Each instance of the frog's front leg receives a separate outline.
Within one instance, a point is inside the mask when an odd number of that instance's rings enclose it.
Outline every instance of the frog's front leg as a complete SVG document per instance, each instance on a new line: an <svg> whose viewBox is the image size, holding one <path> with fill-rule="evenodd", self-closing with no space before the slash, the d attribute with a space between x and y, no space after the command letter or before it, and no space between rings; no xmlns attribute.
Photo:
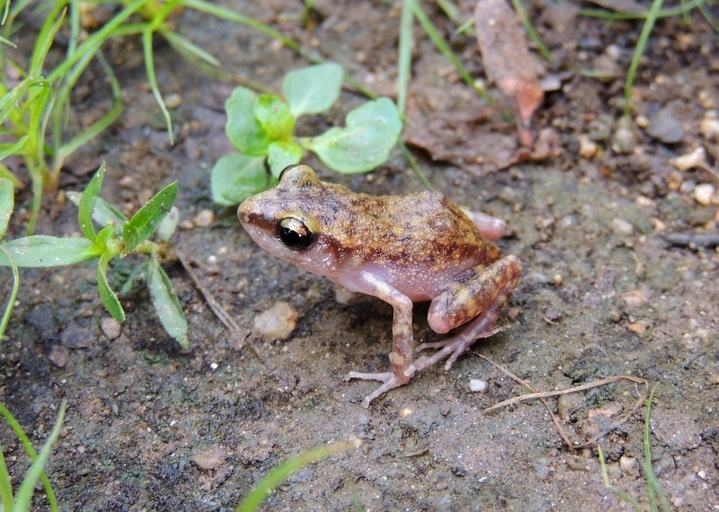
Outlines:
<svg viewBox="0 0 719 512"><path fill-rule="evenodd" d="M430 357L420 357L414 364L415 370L421 370L449 356L445 369L449 369L455 360L471 346L477 339L489 336L497 332L494 325L503 307L509 299L517 283L521 273L521 263L517 257L510 255L495 262L488 267L478 266L468 270L455 281L451 282L442 293L433 299L428 315L429 323L433 330L441 334L461 325L467 324L459 334L440 344L419 345L418 350L438 345L444 347Z"/></svg>
<svg viewBox="0 0 719 512"><path fill-rule="evenodd" d="M376 380L383 382L381 386L363 399L362 404L366 409L372 400L392 389L405 384L409 381L414 373L415 369L412 363L414 344L412 326L412 313L413 303L409 298L385 282L378 279L369 272L362 272L361 277L361 292L375 296L392 305L393 309L393 339L392 350L390 357L392 372L367 373L352 371L346 375L345 380L355 379Z"/></svg>

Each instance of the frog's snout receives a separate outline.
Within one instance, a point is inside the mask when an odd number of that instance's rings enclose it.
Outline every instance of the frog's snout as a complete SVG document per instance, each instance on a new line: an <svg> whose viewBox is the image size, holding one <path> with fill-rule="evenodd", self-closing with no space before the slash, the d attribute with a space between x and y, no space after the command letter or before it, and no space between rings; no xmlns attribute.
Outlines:
<svg viewBox="0 0 719 512"><path fill-rule="evenodd" d="M237 213L239 219L241 223L244 226L251 222L251 218L253 215L253 202L251 198L247 198L239 205Z"/></svg>

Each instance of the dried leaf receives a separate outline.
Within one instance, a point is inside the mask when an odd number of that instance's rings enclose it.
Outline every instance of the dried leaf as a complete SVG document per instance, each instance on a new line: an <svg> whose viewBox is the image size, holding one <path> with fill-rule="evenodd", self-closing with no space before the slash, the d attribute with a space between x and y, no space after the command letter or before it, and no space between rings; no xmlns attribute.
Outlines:
<svg viewBox="0 0 719 512"><path fill-rule="evenodd" d="M534 112L542 103L544 94L537 76L535 64L530 55L525 37L518 17L504 0L479 0L475 12L478 43L487 77L492 81L508 96L514 99L516 105L519 142L530 148L533 143L533 137L530 130L531 118Z"/></svg>

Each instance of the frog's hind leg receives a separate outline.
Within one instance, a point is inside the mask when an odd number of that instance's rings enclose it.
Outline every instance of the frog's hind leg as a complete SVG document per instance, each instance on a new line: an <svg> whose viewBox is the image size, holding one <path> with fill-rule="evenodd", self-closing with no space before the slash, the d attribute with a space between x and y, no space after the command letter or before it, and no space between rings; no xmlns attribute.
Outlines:
<svg viewBox="0 0 719 512"><path fill-rule="evenodd" d="M475 318L468 323L460 333L441 343L420 345L417 350L433 347L443 347L431 356L418 358L413 365L416 370L421 370L438 362L449 356L444 369L449 369L459 356L465 352L477 339L488 337L499 331L494 326L503 307L509 299L516 285L521 273L521 265L518 259L512 255L501 259L482 271L474 278L460 287L451 288L447 297L440 297L444 302L442 309L454 310L451 305L462 296L466 300L467 293L472 297L479 312ZM447 331L453 327L450 323L436 328L432 327L439 332ZM430 325L440 323L436 321L432 323L432 307L430 313ZM457 314L454 318L462 318L462 314Z"/></svg>

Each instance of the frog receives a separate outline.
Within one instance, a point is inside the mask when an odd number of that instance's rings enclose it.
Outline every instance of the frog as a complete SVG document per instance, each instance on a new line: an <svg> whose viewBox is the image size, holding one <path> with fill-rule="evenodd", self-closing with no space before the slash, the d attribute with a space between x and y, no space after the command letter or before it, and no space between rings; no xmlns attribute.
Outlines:
<svg viewBox="0 0 719 512"><path fill-rule="evenodd" d="M284 168L275 187L245 199L238 208L239 222L254 241L271 254L312 273L321 275L349 290L376 297L393 307L392 336L389 371L379 372L350 371L344 378L380 381L380 386L361 400L364 407L390 390L407 384L415 373L446 359L446 371L477 340L499 332L495 326L501 312L516 287L522 271L520 259L512 254L504 256L492 241L507 233L506 223L496 217L460 208L438 191L424 191L408 195L371 195L354 192L339 184L321 181L310 166L299 164ZM429 327L439 335L458 329L454 335L443 341L415 346L413 330L413 305L430 301L427 317ZM428 349L437 349L430 355L413 356Z"/></svg>

